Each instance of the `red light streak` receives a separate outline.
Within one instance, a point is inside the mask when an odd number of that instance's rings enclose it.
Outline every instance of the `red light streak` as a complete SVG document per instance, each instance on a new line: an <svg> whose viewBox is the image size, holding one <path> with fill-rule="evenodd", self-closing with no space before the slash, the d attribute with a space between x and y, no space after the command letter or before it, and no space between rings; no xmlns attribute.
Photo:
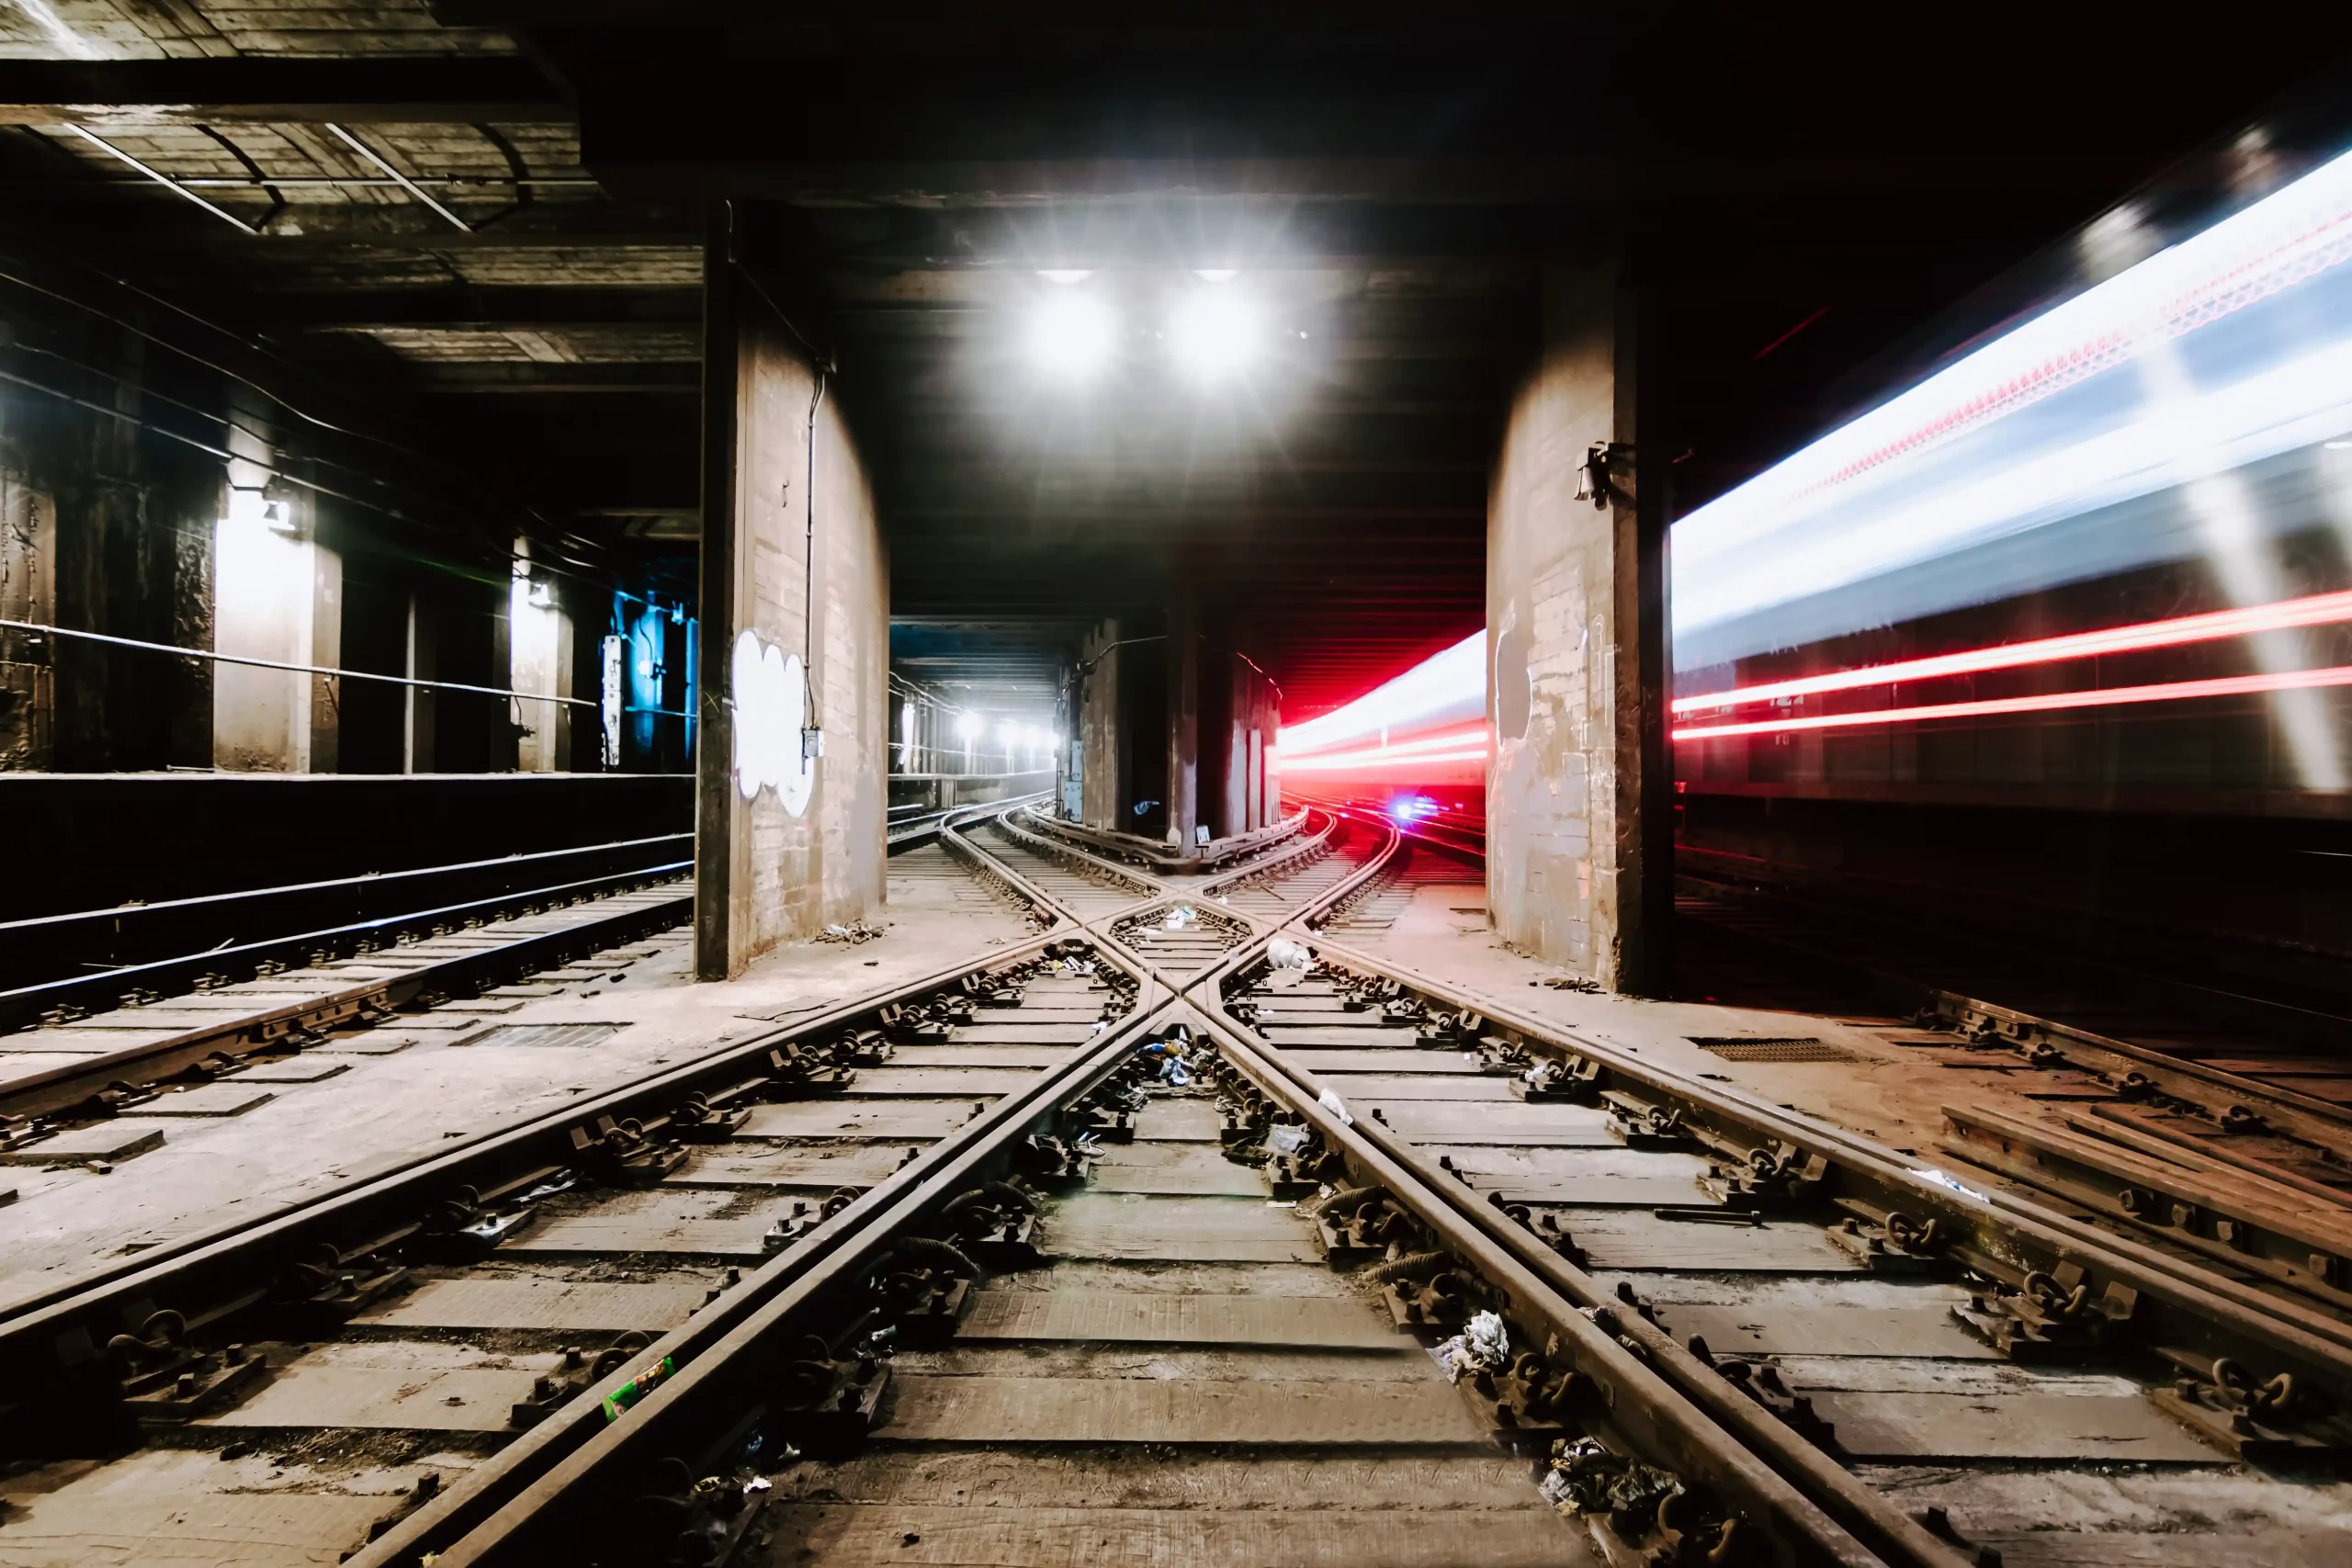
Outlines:
<svg viewBox="0 0 2352 1568"><path fill-rule="evenodd" d="M1341 753L1283 762L1279 766L1284 775L1303 772L1339 772L1355 769L1408 767L1453 761L1486 761L1487 750L1482 746L1475 750L1408 755L1376 752Z"/></svg>
<svg viewBox="0 0 2352 1568"><path fill-rule="evenodd" d="M1484 759L1487 753L1486 727L1481 725L1370 748L1295 756L1277 749L1273 755L1276 763L1284 773L1391 767Z"/></svg>
<svg viewBox="0 0 2352 1568"><path fill-rule="evenodd" d="M1479 725L1367 747L1359 747L1348 755L1398 755L1476 742L1483 746L1486 739L1486 727ZM1295 753L1278 745L1274 753L1285 761L1303 760L1317 755L1312 749Z"/></svg>
<svg viewBox="0 0 2352 1568"><path fill-rule="evenodd" d="M1675 742L1747 735L1920 722L1928 720L2140 704L2352 685L2352 667L2333 667L2316 670L1963 702L1875 711L1682 728L1671 732Z"/></svg>
<svg viewBox="0 0 2352 1568"><path fill-rule="evenodd" d="M2352 590L2274 604L2129 626L1772 682L1673 700L1670 710L1678 715L1786 698L2209 641L2270 631L2352 621Z"/></svg>

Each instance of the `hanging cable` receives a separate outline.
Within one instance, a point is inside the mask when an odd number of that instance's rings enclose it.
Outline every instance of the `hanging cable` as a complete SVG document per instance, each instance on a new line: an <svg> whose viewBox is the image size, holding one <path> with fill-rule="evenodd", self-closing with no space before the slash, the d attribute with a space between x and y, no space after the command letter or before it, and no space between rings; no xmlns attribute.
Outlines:
<svg viewBox="0 0 2352 1568"><path fill-rule="evenodd" d="M558 696L553 694L260 659L182 647L43 624L0 618L0 629L36 633L214 662L392 684L407 687L459 692L514 699L591 707L602 705L598 700Z"/></svg>

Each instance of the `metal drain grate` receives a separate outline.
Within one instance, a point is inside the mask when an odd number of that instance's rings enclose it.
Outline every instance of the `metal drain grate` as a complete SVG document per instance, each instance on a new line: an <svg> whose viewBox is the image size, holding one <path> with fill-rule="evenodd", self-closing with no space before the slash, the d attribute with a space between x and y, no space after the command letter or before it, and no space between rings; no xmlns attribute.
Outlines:
<svg viewBox="0 0 2352 1568"><path fill-rule="evenodd" d="M1847 1063L1860 1060L1853 1053L1812 1037L1688 1037L1691 1043L1725 1061L1765 1063Z"/></svg>
<svg viewBox="0 0 2352 1568"><path fill-rule="evenodd" d="M537 1024L503 1024L462 1043L474 1046L586 1047L595 1045L626 1029L628 1024L606 1022L571 1022Z"/></svg>

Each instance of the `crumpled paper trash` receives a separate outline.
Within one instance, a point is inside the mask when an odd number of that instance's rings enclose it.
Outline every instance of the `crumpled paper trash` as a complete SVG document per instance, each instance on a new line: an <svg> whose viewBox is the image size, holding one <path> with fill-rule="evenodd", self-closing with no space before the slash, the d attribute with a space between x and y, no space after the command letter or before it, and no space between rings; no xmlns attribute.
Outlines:
<svg viewBox="0 0 2352 1568"><path fill-rule="evenodd" d="M1458 1382L1465 1373L1498 1370L1509 1364L1510 1355L1506 1326L1497 1313L1483 1310L1473 1316L1461 1333L1437 1345L1430 1353L1453 1382Z"/></svg>

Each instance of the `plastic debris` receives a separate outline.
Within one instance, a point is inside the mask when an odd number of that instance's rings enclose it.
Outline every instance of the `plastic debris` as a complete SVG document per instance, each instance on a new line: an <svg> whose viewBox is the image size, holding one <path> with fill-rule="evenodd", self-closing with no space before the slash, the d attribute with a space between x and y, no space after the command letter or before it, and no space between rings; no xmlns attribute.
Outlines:
<svg viewBox="0 0 2352 1568"><path fill-rule="evenodd" d="M1272 968L1276 971L1295 971L1303 975L1311 969L1315 961L1314 953L1306 944L1286 937L1277 936L1268 943L1267 957Z"/></svg>
<svg viewBox="0 0 2352 1568"><path fill-rule="evenodd" d="M1989 1203L1989 1200L1983 1194L1964 1185L1945 1172L1932 1168L1917 1168L1913 1173L1930 1182L1982 1203Z"/></svg>
<svg viewBox="0 0 2352 1568"><path fill-rule="evenodd" d="M1620 1514L1633 1518L1655 1516L1661 1503L1684 1492L1681 1481L1670 1472L1611 1453L1591 1438L1555 1440L1551 1466L1539 1483L1540 1493L1564 1515Z"/></svg>
<svg viewBox="0 0 2352 1568"><path fill-rule="evenodd" d="M1329 1112L1344 1125L1352 1126L1355 1120L1339 1095L1327 1087L1319 1095L1317 1102L1320 1107Z"/></svg>
<svg viewBox="0 0 2352 1568"><path fill-rule="evenodd" d="M1294 1155L1306 1144L1309 1130L1304 1125L1297 1123L1281 1123L1270 1127L1265 1137L1265 1145L1275 1154L1284 1156Z"/></svg>
<svg viewBox="0 0 2352 1568"><path fill-rule="evenodd" d="M1163 929L1171 931L1182 931L1196 923L1199 918L1196 910L1186 905L1177 905L1170 908L1163 923Z"/></svg>
<svg viewBox="0 0 2352 1568"><path fill-rule="evenodd" d="M1508 1330L1498 1314L1483 1310L1473 1316L1461 1333L1439 1344L1430 1352L1452 1382L1458 1382L1465 1373L1499 1370L1510 1362Z"/></svg>
<svg viewBox="0 0 2352 1568"><path fill-rule="evenodd" d="M831 923L814 938L815 942L856 944L878 938L885 934L883 929L863 919L849 924Z"/></svg>
<svg viewBox="0 0 2352 1568"><path fill-rule="evenodd" d="M1190 1032L1181 1024L1171 1028L1165 1038L1147 1042L1137 1048L1137 1054L1158 1064L1158 1078L1174 1087L1185 1087L1191 1083L1193 1076L1186 1060L1189 1053Z"/></svg>

